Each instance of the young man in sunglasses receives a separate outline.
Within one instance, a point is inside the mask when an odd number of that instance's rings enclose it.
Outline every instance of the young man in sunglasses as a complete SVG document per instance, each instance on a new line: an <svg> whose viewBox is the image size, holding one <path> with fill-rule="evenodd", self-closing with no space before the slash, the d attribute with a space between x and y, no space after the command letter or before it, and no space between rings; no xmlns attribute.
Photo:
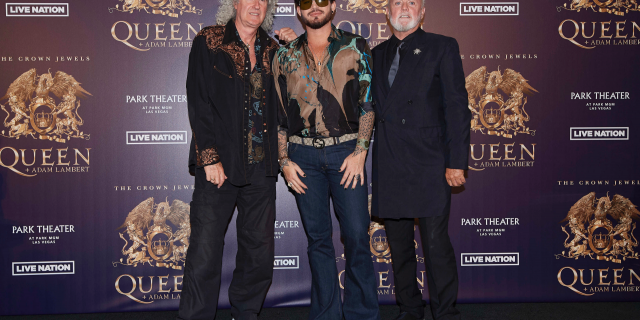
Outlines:
<svg viewBox="0 0 640 320"><path fill-rule="evenodd" d="M368 320L380 320L373 264L369 249L368 189L365 176L364 166L374 121L374 115L370 90L371 78L371 53L365 39L337 28L330 23L337 7L334 0L297 0L297 13L306 27L306 32L278 51L273 63L273 71L281 104L279 111L278 147L280 165L289 187L293 190L308 240L308 252L312 275L311 310L309 319L318 320ZM332 227L329 203L330 195L340 223L346 258L344 304L342 304L332 236Z"/></svg>

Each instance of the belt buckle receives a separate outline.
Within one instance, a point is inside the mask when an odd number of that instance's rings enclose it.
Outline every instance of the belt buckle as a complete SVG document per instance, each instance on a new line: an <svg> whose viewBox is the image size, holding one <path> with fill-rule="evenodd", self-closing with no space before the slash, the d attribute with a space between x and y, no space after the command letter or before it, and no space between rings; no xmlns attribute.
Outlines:
<svg viewBox="0 0 640 320"><path fill-rule="evenodd" d="M318 137L314 137L312 142L314 147L314 148L318 149L322 149L325 147L325 143L323 139Z"/></svg>

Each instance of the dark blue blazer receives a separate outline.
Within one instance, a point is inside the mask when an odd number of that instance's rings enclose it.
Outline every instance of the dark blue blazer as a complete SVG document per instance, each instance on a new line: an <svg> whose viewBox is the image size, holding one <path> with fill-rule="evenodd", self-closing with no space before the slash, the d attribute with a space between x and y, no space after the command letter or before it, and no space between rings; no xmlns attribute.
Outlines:
<svg viewBox="0 0 640 320"><path fill-rule="evenodd" d="M452 38L426 32L418 29L399 68L392 87L388 83L388 58L386 54L389 41L382 42L372 50L373 60L373 93L376 114L375 139L373 146L373 180L372 215L382 218L412 218L437 216L449 213L451 190L445 179L445 168L468 169L471 112L468 108L468 97L465 85L465 78L457 41Z"/></svg>

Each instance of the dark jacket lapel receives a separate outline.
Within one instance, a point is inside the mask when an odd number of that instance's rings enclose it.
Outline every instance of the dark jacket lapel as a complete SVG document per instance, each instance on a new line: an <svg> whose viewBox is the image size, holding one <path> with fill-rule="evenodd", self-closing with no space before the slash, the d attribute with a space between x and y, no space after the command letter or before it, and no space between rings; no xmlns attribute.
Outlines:
<svg viewBox="0 0 640 320"><path fill-rule="evenodd" d="M390 88L388 82L388 63L387 61L388 57L387 52L389 41L386 41L379 45L381 49L380 52L381 52L374 60L374 81L376 84L375 88L376 92L375 94L378 98L378 110L375 112L382 112L383 108L386 104L387 98Z"/></svg>
<svg viewBox="0 0 640 320"><path fill-rule="evenodd" d="M390 42L386 42L386 44L384 48L383 49L382 68L382 72L381 83L383 87L385 90L385 95L387 95L390 88L388 81L389 69L390 68L388 60L388 47Z"/></svg>
<svg viewBox="0 0 640 320"><path fill-rule="evenodd" d="M415 80L415 77L412 77L416 69L416 66L423 56L425 49L423 45L423 36L425 33L422 29L418 29L414 38L409 45L408 50L399 68L394 81L387 94L385 104L382 108L383 114L390 108L392 103L402 94L403 90L406 86L406 82L409 81ZM388 80L384 81L388 84Z"/></svg>

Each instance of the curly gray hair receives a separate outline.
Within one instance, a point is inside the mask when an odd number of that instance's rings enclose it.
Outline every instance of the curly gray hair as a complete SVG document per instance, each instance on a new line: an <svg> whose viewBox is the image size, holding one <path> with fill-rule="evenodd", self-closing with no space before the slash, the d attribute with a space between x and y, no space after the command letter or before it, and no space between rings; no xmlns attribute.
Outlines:
<svg viewBox="0 0 640 320"><path fill-rule="evenodd" d="M234 4L238 3L239 0L220 0L220 5L216 14L216 23L219 25L225 25L232 19L236 17L236 9L234 8ZM267 32L271 31L273 24L274 20L275 8L278 0L267 0L268 2L266 15L264 20L261 26Z"/></svg>

